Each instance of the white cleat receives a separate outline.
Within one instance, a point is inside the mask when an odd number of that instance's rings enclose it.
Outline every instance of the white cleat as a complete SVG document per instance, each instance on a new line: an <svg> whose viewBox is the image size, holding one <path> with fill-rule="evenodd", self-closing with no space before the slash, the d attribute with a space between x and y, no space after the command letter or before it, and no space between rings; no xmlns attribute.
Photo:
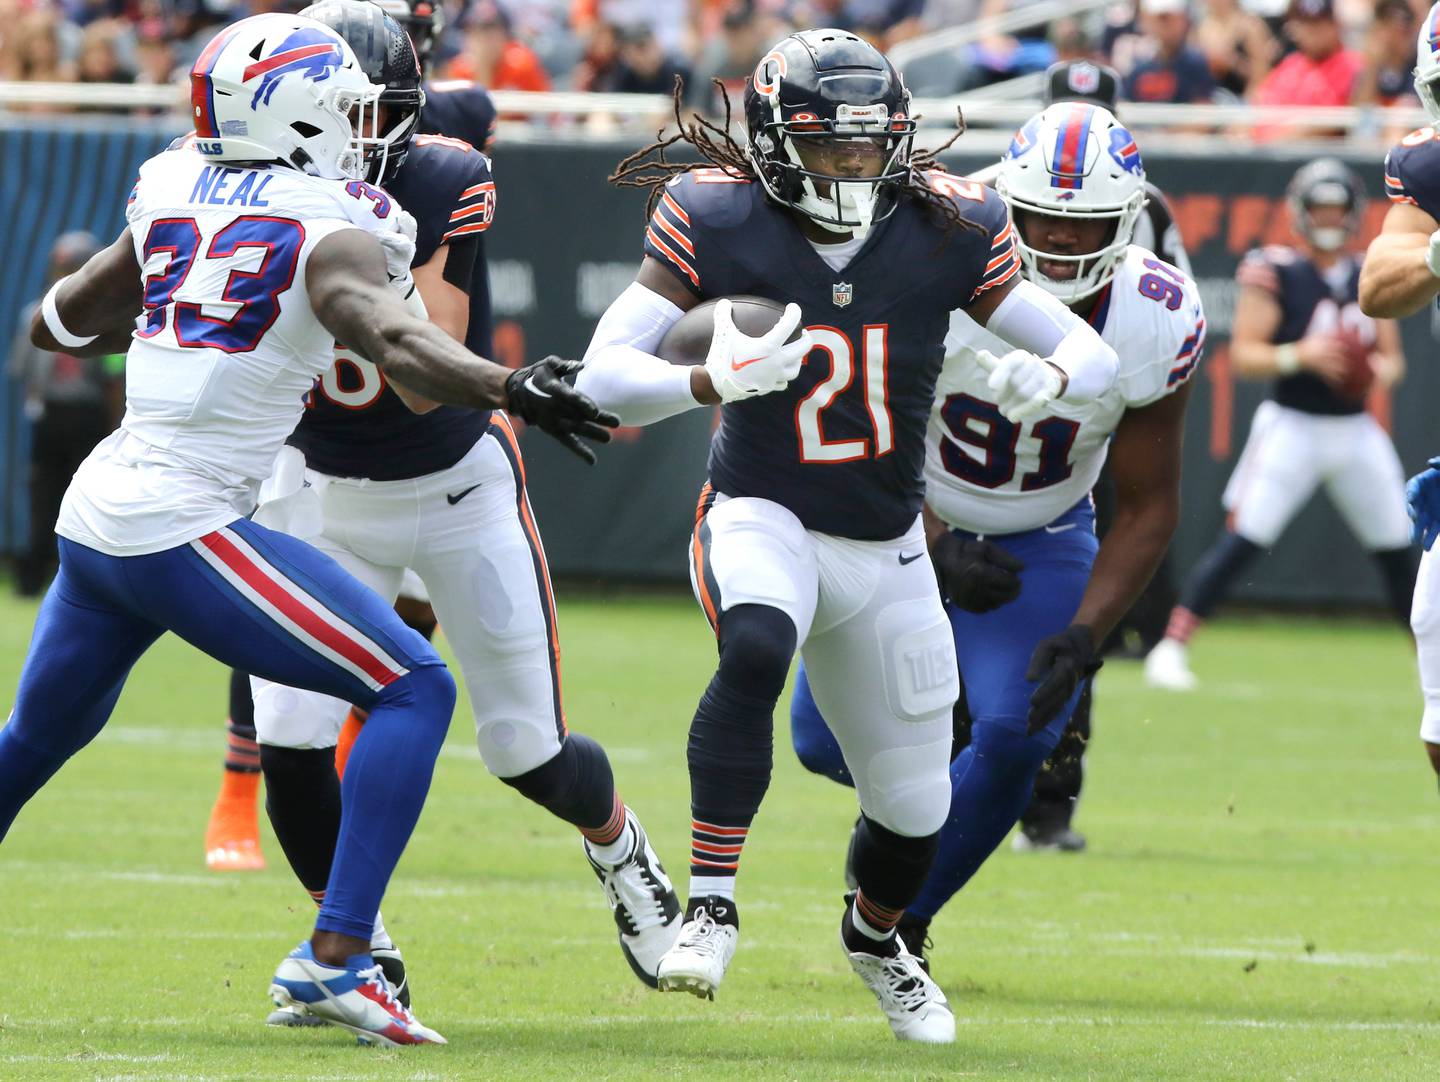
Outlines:
<svg viewBox="0 0 1440 1082"><path fill-rule="evenodd" d="M272 981L269 992L277 1008L297 1006L327 1022L353 1032L361 1041L393 1047L429 1043L446 1044L444 1037L420 1023L409 1009L400 1003L378 964L367 954L353 955L344 966L330 966L315 959L310 943L306 940L281 963Z"/></svg>
<svg viewBox="0 0 1440 1082"><path fill-rule="evenodd" d="M658 986L661 991L684 991L712 1001L735 951L738 940L738 915L733 900L708 895L694 906L690 916L685 920L678 939L659 961L657 969Z"/></svg>
<svg viewBox="0 0 1440 1082"><path fill-rule="evenodd" d="M326 1020L316 1015L312 1015L303 1005L293 1002L285 1006L276 1008L270 1012L266 1019L266 1025L287 1028L310 1028L328 1025Z"/></svg>
<svg viewBox="0 0 1440 1082"><path fill-rule="evenodd" d="M627 808L626 817L634 844L631 853L622 863L612 866L597 858L588 840L584 842L585 854L606 895L618 928L621 950L636 976L652 989L658 986L657 970L661 959L676 943L681 933L681 908L675 891L637 818Z"/></svg>
<svg viewBox="0 0 1440 1082"><path fill-rule="evenodd" d="M1163 638L1148 654L1144 663L1144 678L1150 686L1171 691L1186 692L1196 690L1199 681L1189 667L1187 646L1175 639Z"/></svg>
<svg viewBox="0 0 1440 1082"><path fill-rule="evenodd" d="M899 951L895 956L884 957L866 952L851 952L841 940L852 967L876 998L898 1040L928 1043L953 1043L955 1036L955 1020L944 993L923 969L918 958L907 950L903 941L897 936L895 941Z"/></svg>

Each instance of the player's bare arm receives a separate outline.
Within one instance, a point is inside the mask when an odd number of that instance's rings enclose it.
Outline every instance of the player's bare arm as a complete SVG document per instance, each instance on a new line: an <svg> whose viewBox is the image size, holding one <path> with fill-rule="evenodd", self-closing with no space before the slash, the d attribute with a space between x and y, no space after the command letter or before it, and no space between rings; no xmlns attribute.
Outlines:
<svg viewBox="0 0 1440 1082"><path fill-rule="evenodd" d="M1101 642L1133 604L1157 569L1179 520L1184 413L1192 385L1188 383L1174 393L1144 408L1127 410L1117 427L1107 461L1117 491L1114 520L1103 538L1090 579L1074 622L1090 627Z"/></svg>
<svg viewBox="0 0 1440 1082"><path fill-rule="evenodd" d="M1418 206L1397 202L1388 209L1381 231L1368 248L1359 283L1359 301L1362 311L1375 318L1400 318L1417 312L1440 293L1440 279L1433 268L1440 267L1440 241L1436 237L1440 222Z"/></svg>
<svg viewBox="0 0 1440 1082"><path fill-rule="evenodd" d="M360 230L342 230L320 242L308 264L306 286L318 319L335 336L382 369L387 376L432 399L471 408L505 407L505 384L510 372L501 366L474 356L444 330L412 314L388 283L383 253L376 242Z"/></svg>
<svg viewBox="0 0 1440 1082"><path fill-rule="evenodd" d="M1406 372L1406 362L1398 323L1389 319L1376 320L1376 347L1369 358L1378 382L1385 387L1393 387L1404 379Z"/></svg>
<svg viewBox="0 0 1440 1082"><path fill-rule="evenodd" d="M1242 285L1237 301L1230 350L1230 358L1236 375L1248 379L1267 379L1290 374L1303 369L1310 371L1332 383L1340 383L1346 372L1346 357L1341 343L1331 336L1311 335L1295 342L1277 345L1271 341L1282 321L1282 310L1274 294L1259 286Z"/></svg>
<svg viewBox="0 0 1440 1082"><path fill-rule="evenodd" d="M388 283L384 255L378 243L363 231L344 229L329 236L318 244L306 268L306 287L317 317L324 327L401 384L435 401L474 408L506 408L548 432L589 462L594 455L578 438L607 443L618 419L563 382L562 378L578 366L550 358L514 372L473 354L443 330L411 313Z"/></svg>
<svg viewBox="0 0 1440 1082"><path fill-rule="evenodd" d="M128 227L106 248L96 254L79 270L57 284L46 298L53 302L53 310L47 317L48 302L37 307L30 328L31 341L37 348L85 357L122 353L127 350L135 327L135 319L142 307L142 278ZM59 327L51 326L58 319Z"/></svg>
<svg viewBox="0 0 1440 1082"><path fill-rule="evenodd" d="M421 300L431 322L458 342L463 342L468 329L470 299L468 293L451 282L445 275L452 247L445 244L440 246L425 264L412 268L412 274ZM440 402L417 393L391 379L390 384L408 408L417 413L429 412L439 406Z"/></svg>

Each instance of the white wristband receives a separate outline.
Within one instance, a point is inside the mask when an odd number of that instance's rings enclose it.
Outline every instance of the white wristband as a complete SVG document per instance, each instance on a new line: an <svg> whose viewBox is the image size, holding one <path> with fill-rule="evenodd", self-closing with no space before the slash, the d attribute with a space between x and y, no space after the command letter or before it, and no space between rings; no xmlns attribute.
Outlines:
<svg viewBox="0 0 1440 1082"><path fill-rule="evenodd" d="M1277 371L1282 375L1289 375L1299 371L1301 364L1296 343L1292 342L1276 346L1274 352L1274 358Z"/></svg>
<svg viewBox="0 0 1440 1082"><path fill-rule="evenodd" d="M56 301L59 288L69 279L68 275L58 280L44 296L41 307L43 321L54 338L60 345L71 349L84 347L95 341L100 336L94 335L83 337L74 335L65 328L59 316Z"/></svg>
<svg viewBox="0 0 1440 1082"><path fill-rule="evenodd" d="M1426 265L1434 276L1440 277L1440 229L1431 234L1425 258Z"/></svg>

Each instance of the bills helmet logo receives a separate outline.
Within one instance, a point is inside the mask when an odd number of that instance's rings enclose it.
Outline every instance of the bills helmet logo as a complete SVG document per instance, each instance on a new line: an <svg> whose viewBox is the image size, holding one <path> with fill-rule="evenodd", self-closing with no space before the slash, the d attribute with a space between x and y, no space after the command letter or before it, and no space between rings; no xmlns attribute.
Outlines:
<svg viewBox="0 0 1440 1082"><path fill-rule="evenodd" d="M1111 130L1109 149L1112 157L1122 168L1138 176L1143 176L1144 170L1138 146L1133 136L1128 130L1118 126Z"/></svg>
<svg viewBox="0 0 1440 1082"><path fill-rule="evenodd" d="M832 285L832 299L835 306L843 308L850 304L853 298L853 289L852 284L840 282Z"/></svg>
<svg viewBox="0 0 1440 1082"><path fill-rule="evenodd" d="M247 83L259 76L260 82L251 101L252 110L263 104L268 105L273 94L283 78L292 73L297 73L304 79L315 82L323 82L342 66L343 56L339 41L334 36L318 28L301 28L290 34L269 57L249 65L244 72L243 81Z"/></svg>
<svg viewBox="0 0 1440 1082"><path fill-rule="evenodd" d="M1039 118L1033 118L1022 127L1016 131L1006 152L1005 157L1013 159L1019 157L1034 146L1036 141L1036 132L1039 125Z"/></svg>

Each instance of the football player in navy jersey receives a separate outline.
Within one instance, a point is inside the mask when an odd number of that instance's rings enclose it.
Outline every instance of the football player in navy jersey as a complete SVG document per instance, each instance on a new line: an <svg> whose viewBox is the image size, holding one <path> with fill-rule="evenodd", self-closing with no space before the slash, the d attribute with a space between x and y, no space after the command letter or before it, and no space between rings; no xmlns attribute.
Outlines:
<svg viewBox="0 0 1440 1082"><path fill-rule="evenodd" d="M1108 391L1118 370L1116 354L1062 304L1021 279L1005 205L988 188L933 170L933 156L914 155L909 95L891 64L874 48L843 30L807 30L784 38L763 57L744 91L749 146L732 142L724 126L680 122L680 135L628 157L613 179L651 190L640 274L601 319L576 385L639 425L703 404L724 403L690 555L695 592L718 638L719 664L690 725L692 860L685 928L658 968L661 988L714 997L739 938L734 880L743 846L771 774L773 712L798 647L854 777L863 814L856 841L857 893L848 899L840 930L845 953L902 1040L952 1042L955 1022L944 996L894 934L896 923L926 877L949 804L951 709L958 693L955 654L920 522L926 431L951 310L962 307L1014 349L978 357L999 410L1012 421L1036 417L1052 400L1086 402ZM653 353L683 312L713 298L714 331L704 365L673 366ZM757 295L788 305L772 330L756 338L735 328L728 296ZM648 157L683 138L706 160L698 165ZM1066 178L1080 175L1077 147L1059 147Z"/></svg>
<svg viewBox="0 0 1440 1082"><path fill-rule="evenodd" d="M1403 624L1408 622L1414 578L1402 467L1391 439L1365 408L1365 395L1375 378L1391 385L1402 377L1404 363L1398 328L1390 320L1375 320L1361 311L1358 293L1362 259L1346 251L1359 229L1366 196L1361 180L1338 159L1321 158L1298 169L1286 191L1297 247L1271 246L1247 253L1237 272L1239 287L1229 356L1238 376L1274 379L1270 398L1257 409L1246 444L1223 496L1229 516L1225 529L1191 572L1170 619L1165 637L1145 659L1145 679L1154 686L1185 692L1198 684L1188 662L1188 642L1243 569L1276 540L1321 484L1361 544L1376 559L1393 613Z"/></svg>
<svg viewBox="0 0 1440 1082"><path fill-rule="evenodd" d="M1425 18L1418 37L1415 88L1432 123L1406 136L1385 158L1385 186L1391 203L1380 232L1368 249L1359 284L1359 304L1364 313L1379 320L1411 316L1433 302L1440 290L1440 135L1440 104L1435 87L1440 83L1440 3L1436 3ZM1406 490L1408 510L1414 522L1414 538L1424 544L1409 617L1417 648L1424 705L1420 735L1434 770L1440 775L1440 572L1435 569L1437 555L1433 545L1440 527L1440 458L1431 458L1427 469L1410 480Z"/></svg>
<svg viewBox="0 0 1440 1082"><path fill-rule="evenodd" d="M368 360L338 345L336 363L317 384L307 411L261 495L256 520L306 539L391 603L407 567L427 581L470 691L479 749L489 771L580 831L586 860L610 900L623 952L636 974L653 985L656 963L679 931L679 904L640 824L616 793L608 757L595 741L568 730L562 706L555 608L545 556L526 494L523 460L505 413L456 409L399 397ZM469 341L467 294L475 267L474 240L494 218L495 193L486 156L460 140L411 134L423 98L414 50L398 25L368 0L324 0L303 12L351 41L364 73L386 87L380 99L383 146L371 162L365 198L408 208L416 223L413 275L431 321L458 339ZM271 822L292 867L309 893L321 899L333 856L341 810L333 748L349 704L339 699L254 679L254 713ZM371 952L408 1002L403 964L377 916ZM272 1024L295 1024L311 1015L293 1004L271 1014Z"/></svg>
<svg viewBox="0 0 1440 1082"><path fill-rule="evenodd" d="M1138 595L1169 544L1180 510L1180 470L1185 403L1204 348L1206 325L1197 287L1186 275L1131 241L1146 202L1144 171L1134 137L1108 111L1086 104L1061 102L1031 119L1018 132L995 177L997 193L1011 206L1026 279L1060 299L1094 326L1121 358L1116 387L1092 403L1053 406L1029 426L1010 425L996 415L974 355L1000 345L963 312L954 314L930 426L926 471L927 530L954 634L964 691L957 709L957 744L965 745L951 764L952 800L934 868L898 928L909 949L922 956L931 920L971 878L1005 837L1030 798L1039 766L1051 754L1099 663L1099 645ZM852 776L811 694L802 665L791 702L792 740L801 763L814 772L848 784ZM1074 132L1089 166L1079 188L1054 187L1055 148L1065 146ZM1111 528L1097 541L1092 490L1104 464L1116 476L1117 508ZM1074 666L1047 666L1049 653L1069 640Z"/></svg>
<svg viewBox="0 0 1440 1082"><path fill-rule="evenodd" d="M207 867L221 872L264 869L257 817L257 798L260 767L248 678L237 671L230 677L227 737L221 788L210 814L204 844ZM443 26L443 7L428 0L377 0L377 5L403 27L415 49L422 77L423 103L414 131L458 140L488 154L495 135L496 111L486 88L461 79L436 84L429 81L435 44ZM469 313L463 336L468 346L481 356L491 356L493 320L484 245L486 221L457 222L456 238L465 238L448 249L457 269L470 256L473 269L468 275ZM403 579L395 609L408 626L430 639L438 624L421 580L411 570ZM364 719L364 711L356 709L347 717L337 744L337 765L341 768Z"/></svg>

